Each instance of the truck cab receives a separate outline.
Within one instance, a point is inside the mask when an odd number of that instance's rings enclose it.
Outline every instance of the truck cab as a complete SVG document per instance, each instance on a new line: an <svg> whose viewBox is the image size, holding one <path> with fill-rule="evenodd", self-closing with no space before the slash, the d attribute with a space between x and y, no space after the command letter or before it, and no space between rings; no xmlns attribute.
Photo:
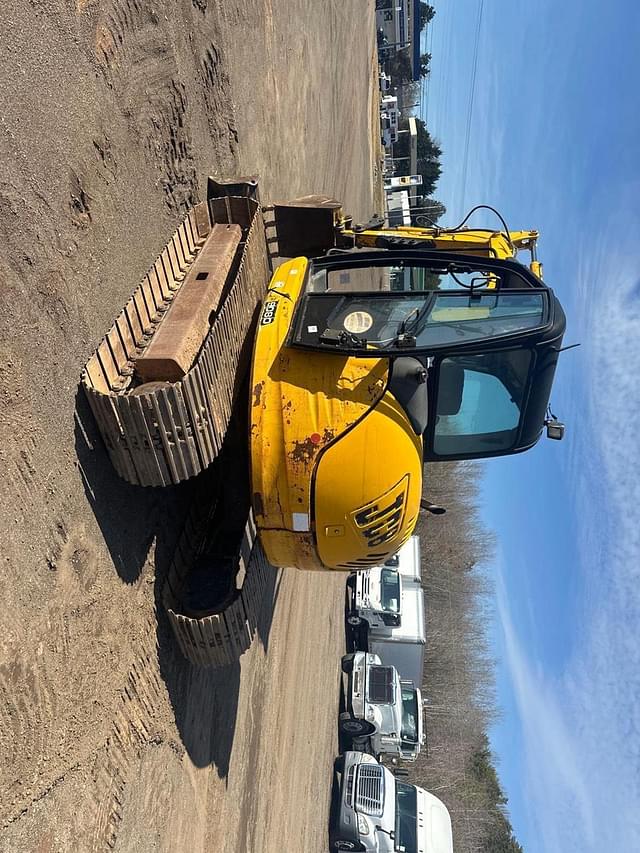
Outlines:
<svg viewBox="0 0 640 853"><path fill-rule="evenodd" d="M394 666L385 666L379 656L362 651L342 657L342 668L348 677L347 698L347 710L340 715L339 726L341 733L362 744L368 746L376 757L388 757L395 762L399 760L415 761L425 740L421 691L410 681L401 678Z"/></svg>
<svg viewBox="0 0 640 853"><path fill-rule="evenodd" d="M374 632L378 636L391 636L394 629L401 626L403 617L403 601L410 607L409 597L413 588L420 585L420 541L418 536L412 536L399 551L380 566L354 573L350 577L348 583L352 591L350 611L347 617L347 623L352 627Z"/></svg>
<svg viewBox="0 0 640 853"><path fill-rule="evenodd" d="M389 633L392 627L401 624L401 602L402 578L397 569L397 556L393 556L383 564L361 572L354 573L352 583L354 590L352 609L347 618L348 624L354 628L371 627Z"/></svg>
<svg viewBox="0 0 640 853"><path fill-rule="evenodd" d="M397 780L387 767L380 765L371 755L351 750L338 760L337 767L341 773L340 802L336 823L331 832L331 849L338 851L371 851L375 853L454 853L450 815L445 805L437 797L423 789Z"/></svg>

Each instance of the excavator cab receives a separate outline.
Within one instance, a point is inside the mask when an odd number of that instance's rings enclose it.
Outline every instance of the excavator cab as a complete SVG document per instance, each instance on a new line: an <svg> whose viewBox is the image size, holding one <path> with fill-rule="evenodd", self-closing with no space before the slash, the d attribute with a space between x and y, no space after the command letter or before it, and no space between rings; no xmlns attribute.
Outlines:
<svg viewBox="0 0 640 853"><path fill-rule="evenodd" d="M339 251L314 259L296 258L277 269L262 310L254 351L251 414L253 510L267 556L276 565L350 570L383 563L412 533L418 516L424 461L475 459L521 452L535 445L545 425L550 393L565 326L563 309L552 291L531 270L511 258L484 256L432 248L426 240L424 247Z"/></svg>
<svg viewBox="0 0 640 853"><path fill-rule="evenodd" d="M389 389L404 410L415 432L424 436L424 459L468 459L513 453L528 449L538 440L544 423L550 391L565 323L564 314L556 296L523 266L511 260L475 260L439 252L417 251L400 253L355 252L347 256L332 256L314 261L305 292L298 301L288 340L290 346L315 352L332 352L354 358L387 357L390 361L391 373Z"/></svg>

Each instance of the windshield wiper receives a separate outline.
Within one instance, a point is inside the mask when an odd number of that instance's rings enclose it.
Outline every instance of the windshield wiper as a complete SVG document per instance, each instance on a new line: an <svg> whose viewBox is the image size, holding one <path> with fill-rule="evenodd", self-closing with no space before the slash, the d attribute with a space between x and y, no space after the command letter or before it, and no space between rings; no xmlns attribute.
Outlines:
<svg viewBox="0 0 640 853"><path fill-rule="evenodd" d="M395 337L391 343L399 348L408 348L415 347L417 343L415 332L424 316L429 312L431 305L431 300L427 299L421 307L415 309L406 317L400 323ZM411 322L409 319L415 312L415 317Z"/></svg>
<svg viewBox="0 0 640 853"><path fill-rule="evenodd" d="M367 349L367 339L356 337L356 335L345 330L326 328L324 332L319 335L319 343L337 347Z"/></svg>

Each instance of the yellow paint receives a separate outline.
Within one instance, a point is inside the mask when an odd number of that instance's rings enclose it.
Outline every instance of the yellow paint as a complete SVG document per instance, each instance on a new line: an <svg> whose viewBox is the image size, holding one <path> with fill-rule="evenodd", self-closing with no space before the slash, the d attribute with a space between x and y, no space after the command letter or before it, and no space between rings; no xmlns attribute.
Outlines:
<svg viewBox="0 0 640 853"><path fill-rule="evenodd" d="M250 416L251 475L254 512L263 547L271 563L313 569L336 567L351 559L366 558L369 554L366 537L359 535L349 514L381 496L405 474L409 457L417 470L413 475L403 523L416 517L419 498L421 467L420 440L413 433L401 409L390 394L385 394L389 363L387 358L351 358L335 353L321 353L284 346L297 298L303 286L308 261L299 257L279 268L273 280L279 282L266 295L256 337L252 370ZM384 553L393 554L402 538L410 535L401 524L403 530L392 537ZM310 531L294 531L293 514L309 518ZM372 465L368 476L361 471L367 460L382 459L384 454L384 466ZM324 542L332 539L336 546L318 554L317 536ZM314 505L311 486L317 468L320 472ZM388 458L389 441L394 447L393 459ZM336 530L342 525L346 529L343 537ZM344 441L344 451L336 450Z"/></svg>
<svg viewBox="0 0 640 853"><path fill-rule="evenodd" d="M286 341L296 303L303 290L308 264L306 258L297 258L279 267L264 303L254 349L250 414L251 471L254 513L263 547L271 564L315 570L330 569L348 570L382 563L409 538L417 521L422 484L422 438L414 433L404 411L387 389L389 362L388 358L359 358L288 347ZM534 250L537 231L495 232L468 230L445 232L439 229L403 228L359 232L341 231L343 236L352 237L357 247L375 247L380 237L406 237L423 241L435 249L486 257L509 258L522 248ZM432 320L473 319L489 315L484 305L436 310ZM493 273L483 287L493 289L497 281Z"/></svg>
<svg viewBox="0 0 640 853"><path fill-rule="evenodd" d="M374 409L326 450L318 462L315 478L315 530L318 553L323 565L346 570L380 564L395 553L412 532L417 518L422 485L422 438L414 433L404 411L388 391ZM345 531L339 536L333 535L338 527Z"/></svg>
<svg viewBox="0 0 640 853"><path fill-rule="evenodd" d="M396 228L358 232L354 234L355 242L357 247L375 247L381 237L393 238L401 237L425 242L430 248L441 251L460 252L472 255L499 258L509 258L514 256L514 250L529 249L534 246L538 236L538 231L509 231L510 243L504 232L498 231L494 232L472 229L449 232L436 228L423 228L412 226L400 226Z"/></svg>

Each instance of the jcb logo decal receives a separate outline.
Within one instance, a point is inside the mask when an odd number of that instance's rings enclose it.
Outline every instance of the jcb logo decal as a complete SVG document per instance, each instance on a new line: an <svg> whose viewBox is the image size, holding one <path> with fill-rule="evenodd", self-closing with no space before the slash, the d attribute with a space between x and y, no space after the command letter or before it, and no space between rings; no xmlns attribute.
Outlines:
<svg viewBox="0 0 640 853"><path fill-rule="evenodd" d="M372 548L377 547L393 539L398 533L401 528L405 509L409 480L408 474L387 492L379 498L354 512L352 516L357 527L367 542L368 547Z"/></svg>

